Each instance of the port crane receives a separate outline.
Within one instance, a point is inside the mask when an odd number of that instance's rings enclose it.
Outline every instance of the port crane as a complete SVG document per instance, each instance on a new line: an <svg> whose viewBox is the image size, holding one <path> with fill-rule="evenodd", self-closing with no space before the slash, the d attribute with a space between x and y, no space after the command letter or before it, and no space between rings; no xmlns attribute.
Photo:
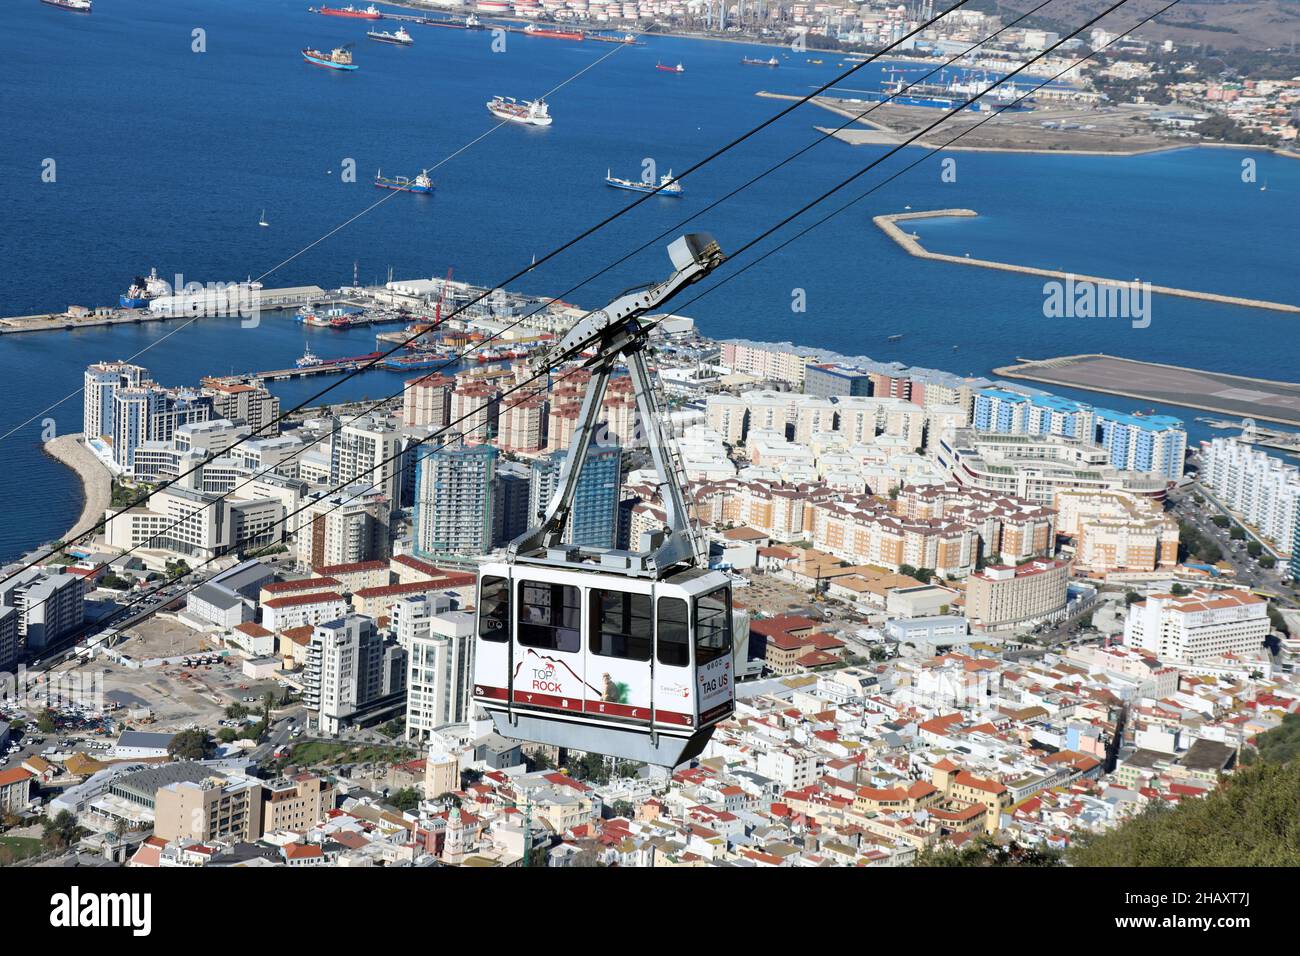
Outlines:
<svg viewBox="0 0 1300 956"><path fill-rule="evenodd" d="M537 523L509 544L503 557L480 565L475 620L474 698L502 736L672 767L700 753L717 724L735 711L730 576L710 569L687 510L683 469L645 357L649 336L663 316L647 316L687 286L705 277L726 258L708 233L679 236L667 249L675 271L662 282L634 288L581 320L534 363L543 373L575 361L592 373L553 496ZM626 364L661 493L666 526L642 535L636 551L566 544L562 540L610 378L620 362Z"/></svg>

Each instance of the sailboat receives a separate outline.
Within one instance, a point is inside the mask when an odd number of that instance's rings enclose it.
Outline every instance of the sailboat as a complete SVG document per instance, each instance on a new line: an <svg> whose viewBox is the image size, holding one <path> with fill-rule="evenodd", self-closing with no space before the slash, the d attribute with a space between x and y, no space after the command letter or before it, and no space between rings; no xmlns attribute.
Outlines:
<svg viewBox="0 0 1300 956"><path fill-rule="evenodd" d="M1260 191L1266 191L1267 189L1267 178L1262 185L1260 187Z"/></svg>
<svg viewBox="0 0 1300 956"><path fill-rule="evenodd" d="M269 227L269 222L265 218L265 209L263 209L259 219L258 225L262 227Z"/></svg>

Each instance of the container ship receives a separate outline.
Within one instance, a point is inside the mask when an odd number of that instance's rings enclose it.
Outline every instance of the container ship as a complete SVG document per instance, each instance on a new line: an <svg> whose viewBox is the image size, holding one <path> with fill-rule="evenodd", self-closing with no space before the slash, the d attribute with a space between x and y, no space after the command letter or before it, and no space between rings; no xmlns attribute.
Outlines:
<svg viewBox="0 0 1300 956"><path fill-rule="evenodd" d="M752 58L742 58L741 65L772 67L779 67L779 62L774 55L769 60L765 60Z"/></svg>
<svg viewBox="0 0 1300 956"><path fill-rule="evenodd" d="M326 68L343 71L352 71L358 68L353 62L352 52L345 47L333 49L329 55L314 49L305 49L301 51L304 59L309 63Z"/></svg>
<svg viewBox="0 0 1300 956"><path fill-rule="evenodd" d="M527 125L548 126L553 123L547 105L544 100L518 102L512 97L497 96L486 103L486 107L493 115L502 120Z"/></svg>
<svg viewBox="0 0 1300 956"><path fill-rule="evenodd" d="M661 63L656 63L656 69L660 71L679 74L685 72L684 65L680 63L675 66L669 65L665 65Z"/></svg>
<svg viewBox="0 0 1300 956"><path fill-rule="evenodd" d="M374 20L382 19L382 13L372 5L363 10L357 10L352 4L342 8L332 8L322 5L317 12L322 15L357 19Z"/></svg>
<svg viewBox="0 0 1300 956"><path fill-rule="evenodd" d="M377 171L374 181L374 185L379 188L425 194L433 192L435 188L427 174L427 170L423 170L420 174L412 179L404 176L398 176L393 178L383 177L381 171Z"/></svg>
<svg viewBox="0 0 1300 956"><path fill-rule="evenodd" d="M147 307L150 300L163 295L169 295L171 291L166 282L158 277L155 269L151 269L150 275L146 277L137 276L128 290L119 296L119 304L121 308L132 309L141 309Z"/></svg>
<svg viewBox="0 0 1300 956"><path fill-rule="evenodd" d="M605 181L611 187L643 193L653 193L657 191L659 195L679 196L683 193L681 183L673 179L671 170L665 175L661 177L658 186L652 183L615 177L613 177L608 169Z"/></svg>
<svg viewBox="0 0 1300 956"><path fill-rule="evenodd" d="M523 32L531 36L582 41L586 36L580 31L574 31L544 28L540 27L535 24L531 23L524 28Z"/></svg>
<svg viewBox="0 0 1300 956"><path fill-rule="evenodd" d="M413 45L413 39L404 27L399 27L395 33L391 32L368 31L367 36L372 40L400 45Z"/></svg>
<svg viewBox="0 0 1300 956"><path fill-rule="evenodd" d="M92 0L40 0L44 4L75 12L89 13L92 12Z"/></svg>

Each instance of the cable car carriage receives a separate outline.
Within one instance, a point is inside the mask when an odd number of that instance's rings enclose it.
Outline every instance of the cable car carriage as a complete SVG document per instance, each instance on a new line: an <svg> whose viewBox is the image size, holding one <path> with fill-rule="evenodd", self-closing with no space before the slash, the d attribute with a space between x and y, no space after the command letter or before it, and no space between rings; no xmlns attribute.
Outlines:
<svg viewBox="0 0 1300 956"><path fill-rule="evenodd" d="M502 736L672 767L700 753L716 725L735 711L730 576L708 568L685 506L681 463L671 432L667 431L643 350L657 319L639 318L715 268L725 257L708 234L687 234L668 247L676 272L663 282L623 296L577 323L540 361L549 369L587 354L592 374L554 494L540 523L510 544L504 560L486 562L479 568L473 690L475 702L490 715ZM661 488L666 528L642 535L638 551L583 547L560 542L611 374L619 360L627 363L643 428Z"/></svg>

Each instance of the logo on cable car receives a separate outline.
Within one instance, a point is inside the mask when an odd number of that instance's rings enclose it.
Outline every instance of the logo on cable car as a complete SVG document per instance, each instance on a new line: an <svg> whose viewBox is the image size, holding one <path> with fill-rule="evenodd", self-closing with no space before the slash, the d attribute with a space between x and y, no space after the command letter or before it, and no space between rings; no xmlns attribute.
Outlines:
<svg viewBox="0 0 1300 956"><path fill-rule="evenodd" d="M560 692L562 688L561 684L553 679L555 675L555 665L548 663L541 667L532 669L532 689L536 691L553 692Z"/></svg>

